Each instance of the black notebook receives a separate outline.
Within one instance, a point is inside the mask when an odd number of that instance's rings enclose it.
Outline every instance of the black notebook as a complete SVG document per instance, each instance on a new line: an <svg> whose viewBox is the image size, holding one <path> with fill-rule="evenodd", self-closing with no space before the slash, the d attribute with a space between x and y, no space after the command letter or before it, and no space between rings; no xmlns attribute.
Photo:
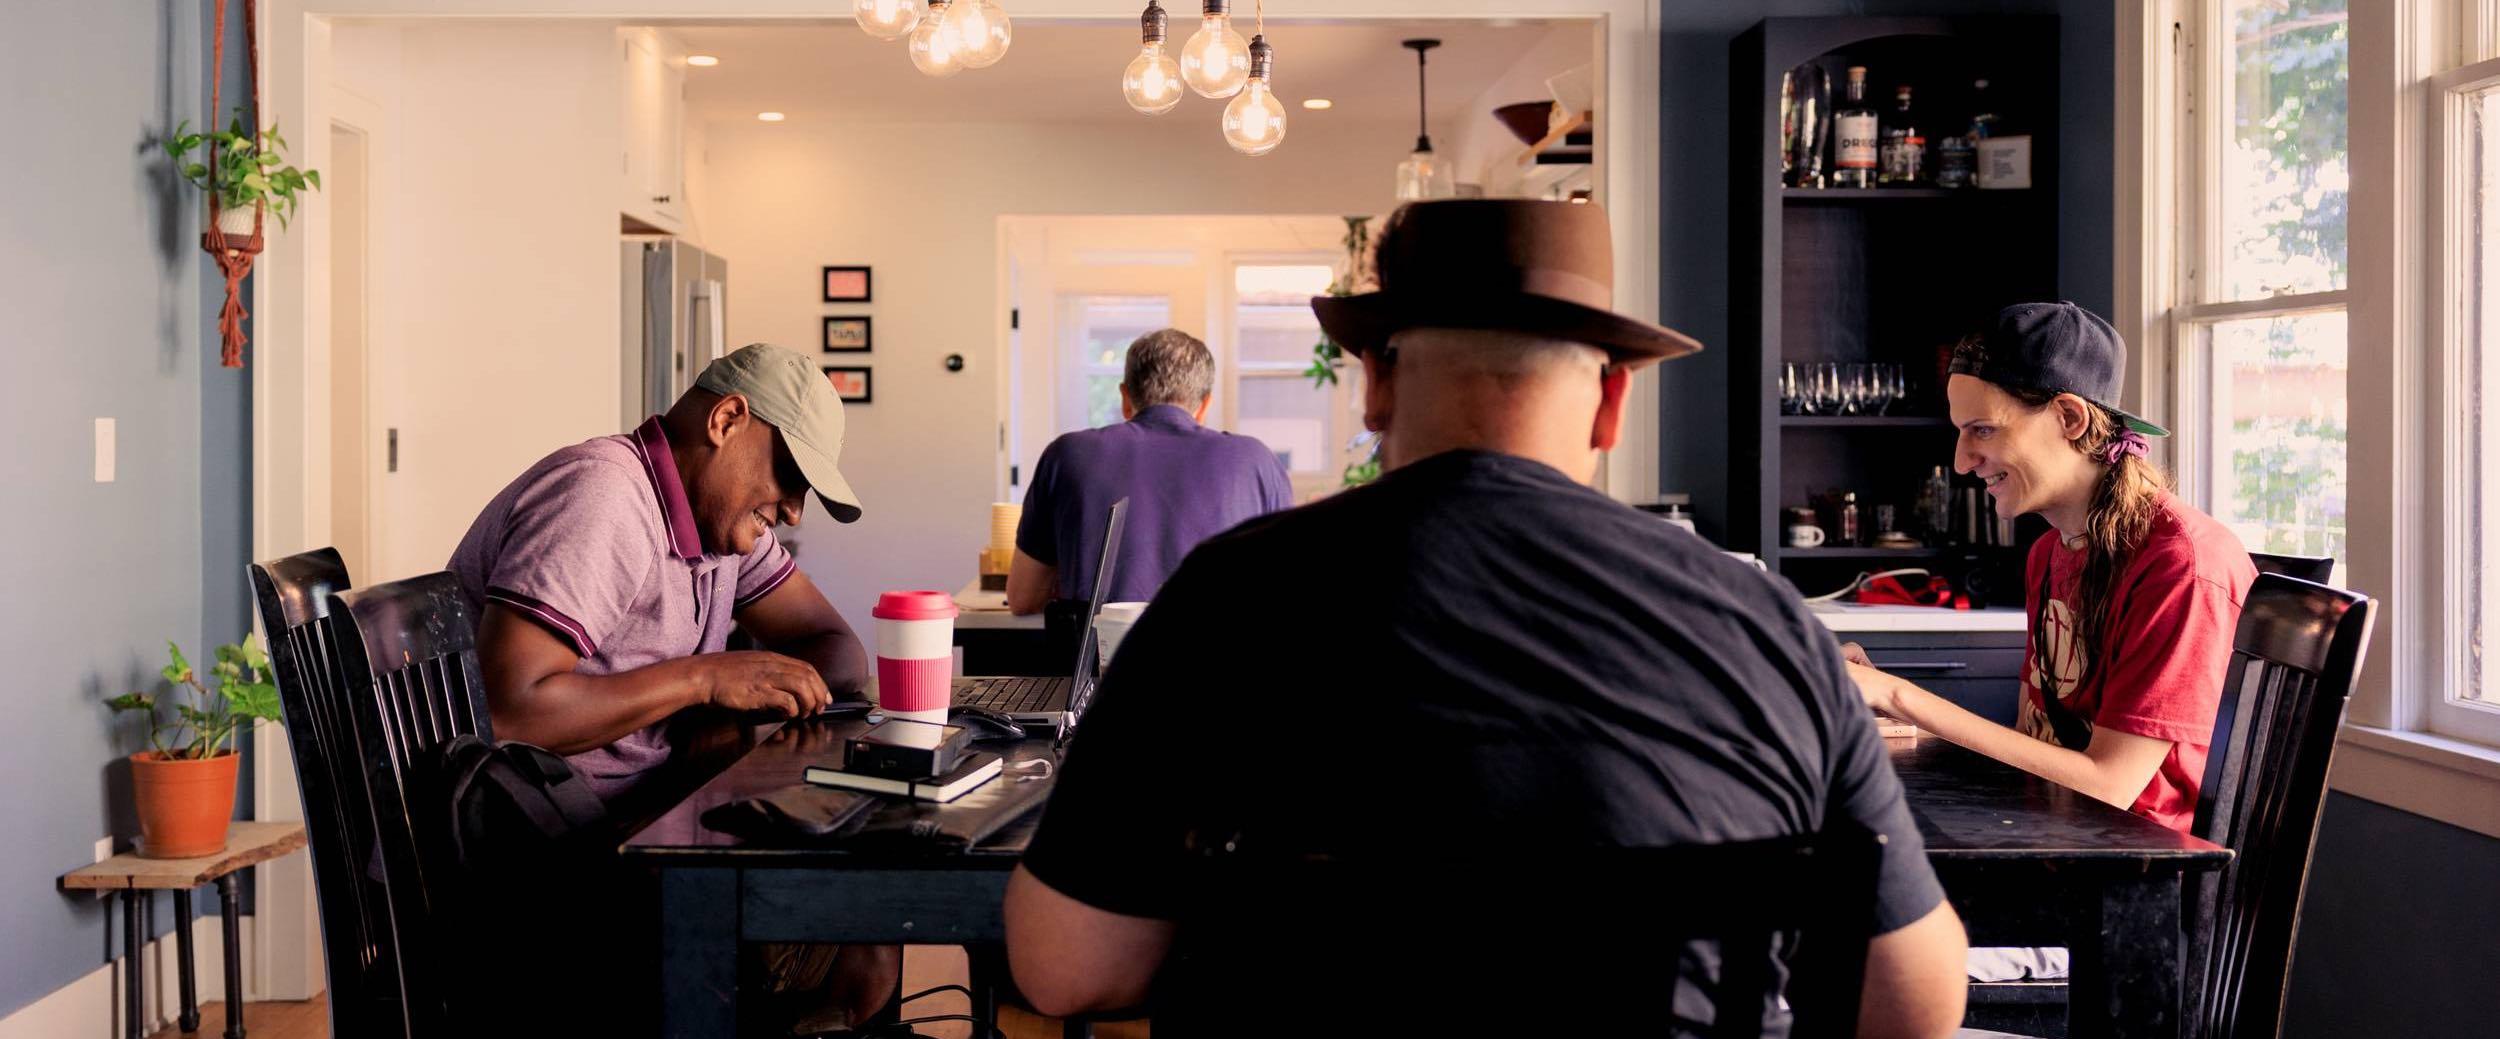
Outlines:
<svg viewBox="0 0 2500 1039"><path fill-rule="evenodd" d="M803 773L804 780L810 784L906 797L939 803L950 802L997 776L1002 769L1002 758L992 753L976 752L967 755L955 768L942 775L919 780L903 780L867 775L821 766L809 766Z"/></svg>

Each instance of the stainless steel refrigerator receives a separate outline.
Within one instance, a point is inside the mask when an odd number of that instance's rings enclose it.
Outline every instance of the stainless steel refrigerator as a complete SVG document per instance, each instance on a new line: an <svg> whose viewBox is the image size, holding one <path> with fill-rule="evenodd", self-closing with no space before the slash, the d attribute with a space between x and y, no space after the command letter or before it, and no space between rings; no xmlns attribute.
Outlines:
<svg viewBox="0 0 2500 1039"><path fill-rule="evenodd" d="M622 408L624 429L632 429L650 415L665 412L694 382L707 363L725 354L726 265L722 259L671 237L628 237L621 245L622 328Z"/></svg>

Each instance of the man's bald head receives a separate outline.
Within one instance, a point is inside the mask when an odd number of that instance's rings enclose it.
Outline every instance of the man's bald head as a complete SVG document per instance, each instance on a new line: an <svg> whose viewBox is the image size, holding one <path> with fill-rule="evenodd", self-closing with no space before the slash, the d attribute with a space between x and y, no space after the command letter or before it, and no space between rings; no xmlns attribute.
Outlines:
<svg viewBox="0 0 2500 1039"><path fill-rule="evenodd" d="M1469 448L1498 451L1542 461L1585 483L1594 477L1596 451L1611 447L1619 431L1620 404L1627 373L1610 364L1607 352L1583 343L1499 330L1420 328L1395 333L1384 350L1366 354L1366 426L1385 433L1384 460L1391 468L1449 450Z"/></svg>

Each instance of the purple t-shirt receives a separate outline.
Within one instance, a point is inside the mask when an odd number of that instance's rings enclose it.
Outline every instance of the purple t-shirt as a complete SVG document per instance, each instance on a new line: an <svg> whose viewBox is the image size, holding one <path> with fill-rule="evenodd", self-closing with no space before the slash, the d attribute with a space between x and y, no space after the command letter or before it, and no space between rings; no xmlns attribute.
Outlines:
<svg viewBox="0 0 2500 1039"><path fill-rule="evenodd" d="M1150 406L1121 424L1067 433L1047 446L1033 469L1016 538L1016 548L1037 561L1058 568L1057 599L1090 599L1111 505L1125 496L1131 501L1108 602L1148 600L1197 544L1248 519L1292 506L1292 487L1278 456L1255 438L1206 429L1182 408L1169 404Z"/></svg>
<svg viewBox="0 0 2500 1039"><path fill-rule="evenodd" d="M536 464L493 498L462 539L449 564L478 615L491 602L543 626L579 653L578 673L604 676L725 648L737 610L773 591L795 571L795 560L777 541L765 536L747 556L706 554L660 420L654 416L631 434L598 438L559 450ZM666 720L599 748L568 756L568 763L604 798L613 798L669 756Z"/></svg>

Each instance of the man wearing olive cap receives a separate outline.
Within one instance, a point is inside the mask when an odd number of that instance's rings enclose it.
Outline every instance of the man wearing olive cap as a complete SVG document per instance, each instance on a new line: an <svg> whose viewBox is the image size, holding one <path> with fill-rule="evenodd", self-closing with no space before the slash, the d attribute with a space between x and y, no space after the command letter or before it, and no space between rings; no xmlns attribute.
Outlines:
<svg viewBox="0 0 2500 1039"><path fill-rule="evenodd" d="M530 468L486 505L449 562L479 617L478 653L495 735L558 752L611 805L670 758L672 723L684 710L708 706L773 718L808 717L836 699L860 700L869 668L862 642L771 533L776 524L798 525L810 490L839 523L857 520L861 505L836 466L844 429L840 402L811 359L758 343L711 363L673 407L627 434L597 438L556 451ZM771 990L821 993L814 1016L831 1026L868 1017L890 994L900 950L873 946L778 946L768 952ZM732 628L743 630L761 650L727 651Z"/></svg>

